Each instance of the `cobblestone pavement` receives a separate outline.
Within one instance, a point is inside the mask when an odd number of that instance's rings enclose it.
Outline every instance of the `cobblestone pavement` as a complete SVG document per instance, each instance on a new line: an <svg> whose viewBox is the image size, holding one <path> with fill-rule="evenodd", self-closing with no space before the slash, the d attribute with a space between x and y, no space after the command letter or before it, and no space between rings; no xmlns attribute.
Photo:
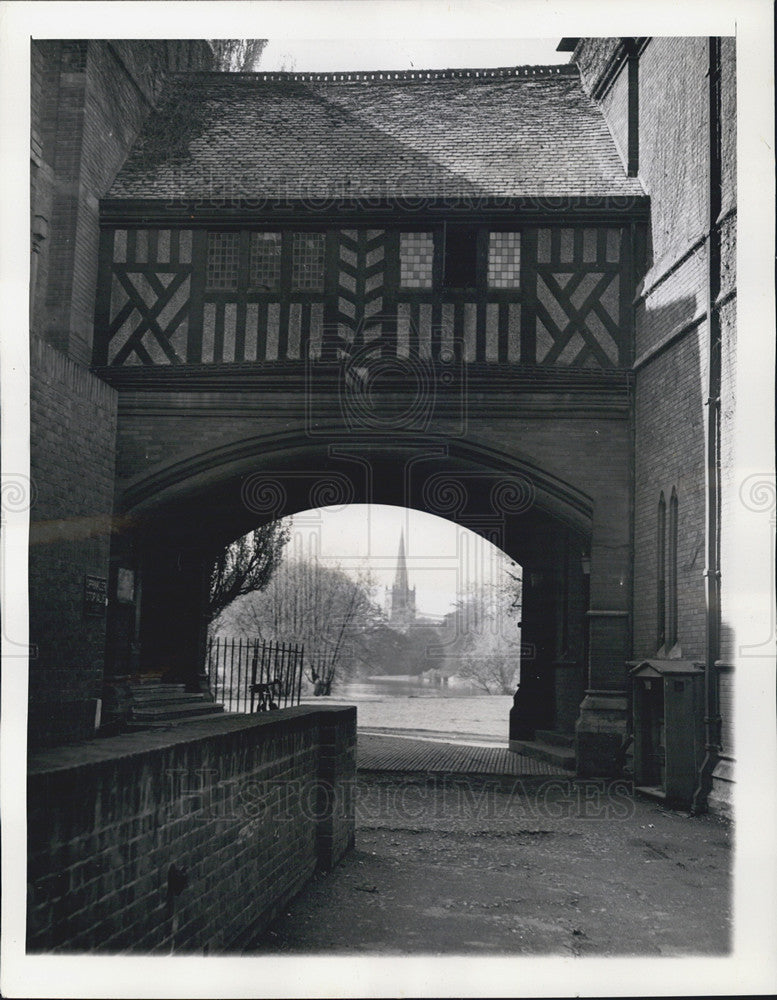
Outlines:
<svg viewBox="0 0 777 1000"><path fill-rule="evenodd" d="M361 766L391 765L392 771L361 770L356 795L356 846L332 873L319 873L247 954L511 955L723 955L729 948L731 831L728 823L710 816L693 818L631 795L624 782L575 781L569 774L492 773L501 758L479 757L469 748L447 745L441 752L449 767L460 749L470 763L481 759L491 775L427 770L440 744L424 741L359 736ZM406 761L427 771L397 773L403 743Z"/></svg>
<svg viewBox="0 0 777 1000"><path fill-rule="evenodd" d="M361 771L381 771L499 775L507 776L570 774L551 764L524 755L513 753L503 747L445 741L441 738L417 739L396 736L365 734L359 731L357 765Z"/></svg>

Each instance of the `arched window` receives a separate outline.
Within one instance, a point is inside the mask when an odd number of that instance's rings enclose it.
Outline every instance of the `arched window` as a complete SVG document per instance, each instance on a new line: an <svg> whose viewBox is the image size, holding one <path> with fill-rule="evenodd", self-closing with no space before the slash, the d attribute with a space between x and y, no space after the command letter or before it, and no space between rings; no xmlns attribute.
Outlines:
<svg viewBox="0 0 777 1000"><path fill-rule="evenodd" d="M669 507L668 533L667 604L667 631L666 640L669 650L678 643L678 577L677 570L678 548L678 499L676 490L673 486Z"/></svg>
<svg viewBox="0 0 777 1000"><path fill-rule="evenodd" d="M657 523L657 638L656 649L661 650L666 642L666 504L663 490L659 496Z"/></svg>

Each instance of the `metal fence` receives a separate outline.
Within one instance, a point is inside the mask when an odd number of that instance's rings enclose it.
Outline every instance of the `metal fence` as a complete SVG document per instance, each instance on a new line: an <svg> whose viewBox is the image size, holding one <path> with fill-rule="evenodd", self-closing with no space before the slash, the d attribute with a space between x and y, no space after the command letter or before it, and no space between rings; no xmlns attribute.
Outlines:
<svg viewBox="0 0 777 1000"><path fill-rule="evenodd" d="M207 661L210 688L216 702L223 704L226 711L237 712L267 711L300 704L304 650L302 645L265 641L258 639L234 639L215 637L209 643Z"/></svg>

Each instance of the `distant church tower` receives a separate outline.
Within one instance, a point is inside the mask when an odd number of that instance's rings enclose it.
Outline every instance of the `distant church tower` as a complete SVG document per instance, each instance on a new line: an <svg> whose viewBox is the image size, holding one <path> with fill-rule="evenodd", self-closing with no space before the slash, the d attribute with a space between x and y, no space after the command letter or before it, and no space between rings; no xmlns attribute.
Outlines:
<svg viewBox="0 0 777 1000"><path fill-rule="evenodd" d="M407 628L416 618L416 594L415 587L409 588L404 543L403 531L400 537L395 581L392 587L391 595L390 624L397 628Z"/></svg>

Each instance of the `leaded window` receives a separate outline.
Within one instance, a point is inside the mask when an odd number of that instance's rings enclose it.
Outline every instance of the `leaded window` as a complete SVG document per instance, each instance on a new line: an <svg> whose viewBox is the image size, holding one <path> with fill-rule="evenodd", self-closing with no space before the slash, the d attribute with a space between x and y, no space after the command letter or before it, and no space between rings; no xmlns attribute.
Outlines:
<svg viewBox="0 0 777 1000"><path fill-rule="evenodd" d="M324 287L324 235L320 233L294 233L292 245L292 286L295 290L312 291L321 291Z"/></svg>
<svg viewBox="0 0 777 1000"><path fill-rule="evenodd" d="M282 234L275 232L251 232L250 237L250 250L249 281L250 287L254 289L275 290L280 287L281 277L281 262Z"/></svg>
<svg viewBox="0 0 777 1000"><path fill-rule="evenodd" d="M520 232L491 232L489 238L488 265L488 285L492 288L500 288L511 289L520 287Z"/></svg>
<svg viewBox="0 0 777 1000"><path fill-rule="evenodd" d="M236 289L238 285L240 247L240 233L216 232L210 232L208 236L206 281L207 287L211 289L230 290Z"/></svg>
<svg viewBox="0 0 777 1000"><path fill-rule="evenodd" d="M400 234L400 285L405 288L431 288L433 276L434 244L433 234L429 232L408 232Z"/></svg>

